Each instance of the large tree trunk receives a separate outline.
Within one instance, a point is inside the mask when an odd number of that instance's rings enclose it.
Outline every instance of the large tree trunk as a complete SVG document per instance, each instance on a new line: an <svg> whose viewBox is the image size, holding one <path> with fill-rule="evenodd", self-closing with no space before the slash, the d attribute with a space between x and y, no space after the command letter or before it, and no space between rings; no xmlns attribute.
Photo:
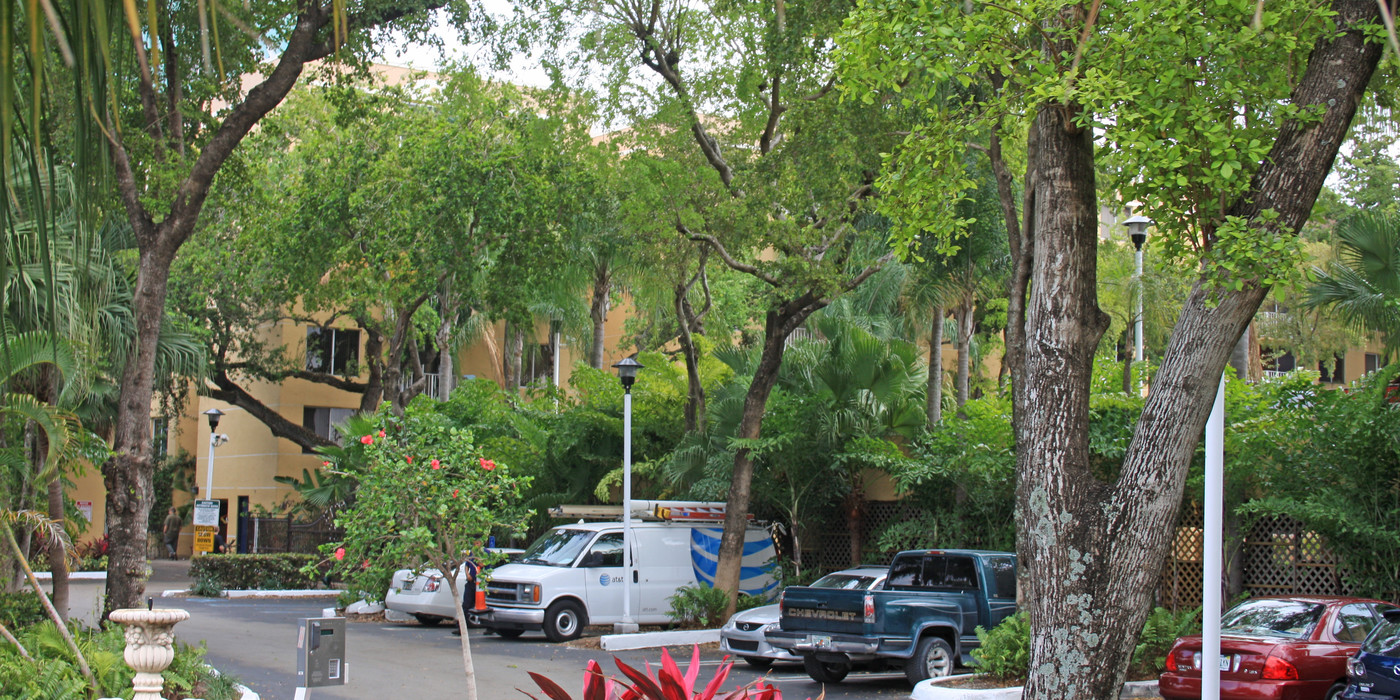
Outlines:
<svg viewBox="0 0 1400 700"><path fill-rule="evenodd" d="M942 353L944 317L945 313L944 307L940 304L935 306L929 340L929 350L926 392L926 411L927 425L931 429L942 420L942 396L943 370Z"/></svg>
<svg viewBox="0 0 1400 700"><path fill-rule="evenodd" d="M108 572L103 619L114 609L138 607L143 603L147 558L147 524L152 494L153 466L150 455L150 414L154 391L155 353L164 312L170 264L175 252L172 245L168 250L143 248L139 256L137 280L132 300L136 331L133 346L123 373L118 403L118 419L114 428L113 454L103 466L107 527L110 538Z"/></svg>
<svg viewBox="0 0 1400 700"><path fill-rule="evenodd" d="M811 292L769 310L766 316L764 344L756 370L745 399L737 434L740 439L753 440L760 436L766 402L778 379L787 338L813 313L830 303ZM736 594L740 584L744 539L748 524L747 517L750 502L753 471L753 459L748 447L736 449L731 484L726 500L726 511L714 587L731 593L724 618L733 617L736 605Z"/></svg>
<svg viewBox="0 0 1400 700"><path fill-rule="evenodd" d="M971 342L973 327L973 300L969 297L963 300L955 310L955 315L957 330L957 362L955 388L956 394L956 405L960 411L969 399L969 393L971 354Z"/></svg>
<svg viewBox="0 0 1400 700"><path fill-rule="evenodd" d="M695 315L691 309L688 297L689 285L676 285L674 292L674 303L679 331L679 341L686 366L688 393L684 416L685 432L703 431L705 426L705 393L699 370L700 357L692 333L692 325L695 321Z"/></svg>
<svg viewBox="0 0 1400 700"><path fill-rule="evenodd" d="M70 600L70 578L66 552L62 543L55 538L49 538L47 552L50 564L52 591L51 600L60 617L66 622L69 614ZM64 499L61 467L48 484L48 518L62 524L64 518ZM44 447L43 453L39 457L47 458L48 442L41 437Z"/></svg>
<svg viewBox="0 0 1400 700"><path fill-rule="evenodd" d="M1023 693L1028 700L1116 698L1158 580L1179 508L1190 460L1196 449L1226 361L1267 291L1257 280L1245 280L1242 291L1200 280L1186 301L1115 483L1099 482L1088 470L1087 413L1092 352L1107 322L1094 300L1095 208L1091 133L1071 125L1075 105L1042 105L1033 124L1035 189L1028 213L1032 233L1013 240L1013 259L1020 253L1019 243L1032 242L1030 297L1025 305L1023 365L1013 366L1018 457L1017 516L1020 563L1026 603L1032 623L1031 675ZM1358 25L1378 22L1378 7L1372 0L1336 0L1338 33L1320 39L1290 102L1325 108L1321 121L1286 122L1246 193L1229 211L1257 228L1297 232L1306 220L1382 52L1380 42L1366 43ZM1076 7L1061 18L1066 26L1082 26ZM1073 44L1046 46L1049 51L1073 50ZM1268 209L1279 214L1274 222L1259 215Z"/></svg>
<svg viewBox="0 0 1400 700"><path fill-rule="evenodd" d="M595 268L590 309L590 317L592 324L592 340L589 352L589 365L595 369L603 369L605 346L605 327L610 299L611 281L611 270L606 263L601 263Z"/></svg>

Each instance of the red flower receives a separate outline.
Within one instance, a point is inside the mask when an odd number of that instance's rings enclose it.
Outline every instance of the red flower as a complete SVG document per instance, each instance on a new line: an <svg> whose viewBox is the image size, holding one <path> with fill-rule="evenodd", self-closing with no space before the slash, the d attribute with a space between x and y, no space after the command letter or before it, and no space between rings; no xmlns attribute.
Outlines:
<svg viewBox="0 0 1400 700"><path fill-rule="evenodd" d="M430 464L433 469L440 469L441 465L440 461L436 459L432 459Z"/></svg>
<svg viewBox="0 0 1400 700"><path fill-rule="evenodd" d="M370 561L366 558L362 563L362 569L366 570L371 567L370 566Z"/></svg>
<svg viewBox="0 0 1400 700"><path fill-rule="evenodd" d="M406 461L408 464L412 464L413 458L412 456L406 456Z"/></svg>
<svg viewBox="0 0 1400 700"><path fill-rule="evenodd" d="M323 462L322 466L327 468L332 466L332 463L329 461L323 461Z"/></svg>
<svg viewBox="0 0 1400 700"><path fill-rule="evenodd" d="M346 550L342 547L335 550L334 556L337 561L343 561L346 554Z"/></svg>
<svg viewBox="0 0 1400 700"><path fill-rule="evenodd" d="M479 459L481 465L484 470L490 471L495 469L496 465L493 461L483 458Z"/></svg>
<svg viewBox="0 0 1400 700"><path fill-rule="evenodd" d="M454 498L458 497L459 491L459 489L454 489L453 494L452 494Z"/></svg>
<svg viewBox="0 0 1400 700"><path fill-rule="evenodd" d="M386 434L384 430L381 430L377 432L378 437L382 438L386 437Z"/></svg>
<svg viewBox="0 0 1400 700"><path fill-rule="evenodd" d="M365 435L360 438L361 443L365 445L369 445L373 443L374 438L369 435Z"/></svg>

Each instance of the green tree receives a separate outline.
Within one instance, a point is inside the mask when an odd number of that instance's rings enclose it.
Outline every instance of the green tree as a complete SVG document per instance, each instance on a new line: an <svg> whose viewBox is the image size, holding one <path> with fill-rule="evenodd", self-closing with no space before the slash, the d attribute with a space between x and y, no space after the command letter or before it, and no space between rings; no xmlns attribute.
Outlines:
<svg viewBox="0 0 1400 700"><path fill-rule="evenodd" d="M1382 56L1380 6L1368 1L1245 3L1022 2L1012 11L993 3L949 2L915 5L896 1L863 3L847 22L837 60L855 95L870 102L900 99L930 113L888 157L879 183L898 187L909 208L939 211L966 189L959 170L946 166L973 136L992 131L989 155L1003 201L1012 264L1007 333L1017 451L1018 550L1033 634L1027 699L1078 696L1107 699L1117 696L1165 556L1189 464L1231 350L1273 284L1291 273L1300 255L1298 237ZM1183 306L1116 478L1100 479L1091 468L1089 437L1093 359L1110 321L1096 300L1099 187L1142 202L1157 226L1164 251L1202 270ZM992 86L987 96L948 106L942 87L947 80ZM1026 170L1019 178L1002 152L1003 141L1025 149ZM956 229L918 225L900 231L902 240ZM1017 178L1024 196L1011 194Z"/></svg>
<svg viewBox="0 0 1400 700"><path fill-rule="evenodd" d="M492 532L523 534L527 513L520 503L522 490L530 480L515 475L511 465L495 461L475 444L471 433L437 410L435 403L419 401L410 405L402 417L384 410L346 426L362 458L345 465L358 482L355 504L338 516L336 524L346 530L343 542L324 546L352 585L367 590L385 590L383 579L370 574L369 585L363 585L368 572L392 571L408 563L421 562L443 573L457 611L466 679L466 698L478 698L466 619L462 615L462 592L458 589L455 573L470 561L489 563L483 546Z"/></svg>
<svg viewBox="0 0 1400 700"><path fill-rule="evenodd" d="M1337 259L1312 271L1316 279L1308 289L1305 305L1312 308L1326 308L1354 327L1378 334L1384 343L1388 354L1392 356L1400 345L1400 221L1396 217L1376 212L1362 212L1354 215L1339 226L1335 233L1337 244Z"/></svg>
<svg viewBox="0 0 1400 700"><path fill-rule="evenodd" d="M685 167L665 184L676 206L656 213L683 235L706 244L725 265L766 285L762 355L746 394L740 439L760 440L765 406L777 380L788 338L813 313L860 284L894 256L888 252L861 259L859 240L884 236L884 229L862 222L875 189L871 180L881 146L893 140L895 110L835 99L829 69L829 40L852 5L759 6L712 3L690 6L650 3L607 2L589 6L541 0L516 5L516 17L499 35L514 47L522 34L543 48L547 64L570 63L602 77L613 117L629 120L632 129L618 141L683 163ZM744 529L752 491L753 460L749 449L735 450L716 584L733 596L737 593ZM716 205L698 210L690 207L698 192ZM585 32L590 39L573 45L561 38ZM639 71L662 81L662 90L651 88ZM579 51L564 55L558 46L579 46Z"/></svg>

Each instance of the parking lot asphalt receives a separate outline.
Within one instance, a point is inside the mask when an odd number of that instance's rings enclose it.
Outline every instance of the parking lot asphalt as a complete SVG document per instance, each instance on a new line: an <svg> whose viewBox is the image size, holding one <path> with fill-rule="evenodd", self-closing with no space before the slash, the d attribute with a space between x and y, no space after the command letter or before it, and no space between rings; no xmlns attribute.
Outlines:
<svg viewBox="0 0 1400 700"><path fill-rule="evenodd" d="M330 600L168 598L157 602L158 607L181 608L191 612L191 618L175 627L176 637L185 642L206 645L210 665L236 677L266 700L292 700L296 686L296 639L298 618L320 616L322 608L335 604ZM400 697L428 700L464 697L461 644L448 625L434 627L378 621L347 624L347 686L314 689L309 697L315 700L365 700ZM527 673L533 671L547 676L577 696L588 660L597 660L608 675L621 677L611 653L549 643L537 632L510 641L474 629L470 641L481 699L526 698L517 688L543 698ZM839 700L907 698L911 689L901 673L851 674L845 682L826 687L826 699ZM777 665L767 672L769 680L780 687L786 700L816 699L823 690L796 665ZM181 587L184 567L178 562L155 562L149 592L157 597L163 589ZM729 690L764 676L741 661L735 664L724 686ZM648 660L655 668L660 658L660 649L619 652L616 656L640 669ZM720 652L702 651L701 685L707 681L722 662ZM690 657L690 648L673 648L671 652L684 669ZM75 608L99 589L92 590L74 594Z"/></svg>

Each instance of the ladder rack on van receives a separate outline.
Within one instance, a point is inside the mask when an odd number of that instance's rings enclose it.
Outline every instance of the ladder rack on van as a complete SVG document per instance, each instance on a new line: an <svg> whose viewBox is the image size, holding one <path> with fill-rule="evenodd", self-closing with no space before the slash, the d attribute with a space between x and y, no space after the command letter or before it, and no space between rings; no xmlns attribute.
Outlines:
<svg viewBox="0 0 1400 700"><path fill-rule="evenodd" d="M697 522L723 522L726 504L721 502L634 500L632 504L632 516L640 520L649 521ZM549 514L554 518L607 520L620 520L624 509L619 505L561 505L550 509ZM746 519L753 520L753 515L749 514Z"/></svg>

